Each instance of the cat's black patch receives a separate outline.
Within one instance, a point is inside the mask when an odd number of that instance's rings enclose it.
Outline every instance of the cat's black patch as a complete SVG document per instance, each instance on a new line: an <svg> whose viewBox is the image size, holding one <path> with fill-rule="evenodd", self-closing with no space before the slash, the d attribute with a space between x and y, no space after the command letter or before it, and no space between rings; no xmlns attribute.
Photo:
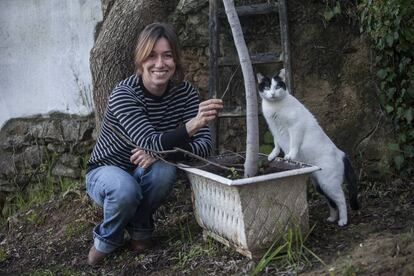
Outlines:
<svg viewBox="0 0 414 276"><path fill-rule="evenodd" d="M349 195L350 205L353 210L357 210L359 209L358 198L358 188L357 177L355 173L347 156L344 156L343 160L344 164L344 170L345 178L347 182Z"/></svg>
<svg viewBox="0 0 414 276"><path fill-rule="evenodd" d="M269 89L271 85L271 79L266 76L264 76L262 80L261 81L260 83L259 81L259 92L263 92L265 89Z"/></svg>
<svg viewBox="0 0 414 276"><path fill-rule="evenodd" d="M276 74L273 78L274 81L275 79L276 85L277 90L279 88L284 88L282 89L286 90L286 85L284 81L277 75Z"/></svg>
<svg viewBox="0 0 414 276"><path fill-rule="evenodd" d="M317 177L312 177L313 183L314 181L314 186L317 192L322 195L327 199L328 203L332 208L337 209L337 206L335 202L328 196L326 194L321 188L316 178Z"/></svg>

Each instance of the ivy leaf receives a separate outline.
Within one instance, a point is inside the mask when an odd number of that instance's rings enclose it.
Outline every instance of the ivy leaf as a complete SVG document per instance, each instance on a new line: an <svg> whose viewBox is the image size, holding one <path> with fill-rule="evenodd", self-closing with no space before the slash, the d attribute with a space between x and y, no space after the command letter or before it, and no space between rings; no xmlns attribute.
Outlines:
<svg viewBox="0 0 414 276"><path fill-rule="evenodd" d="M405 115L406 121L407 119L408 124L412 124L411 123L413 119L413 108L408 108L410 109L406 110Z"/></svg>
<svg viewBox="0 0 414 276"><path fill-rule="evenodd" d="M394 42L394 37L391 35L387 35L386 38L386 40L388 47L392 47L392 46Z"/></svg>
<svg viewBox="0 0 414 276"><path fill-rule="evenodd" d="M403 155L401 153L399 156L398 154L395 158L394 156L394 161L397 168L399 170L401 169L403 165L405 160Z"/></svg>
<svg viewBox="0 0 414 276"><path fill-rule="evenodd" d="M378 69L377 76L382 80L384 80L387 76L387 70L385 69L380 69L379 71Z"/></svg>
<svg viewBox="0 0 414 276"><path fill-rule="evenodd" d="M384 108L386 108L387 113L391 113L394 109L392 106L388 105Z"/></svg>
<svg viewBox="0 0 414 276"><path fill-rule="evenodd" d="M414 146L410 145L405 145L404 148L404 153L406 157L410 158L414 157Z"/></svg>
<svg viewBox="0 0 414 276"><path fill-rule="evenodd" d="M334 14L332 10L329 10L325 11L323 15L324 19L328 22L334 17Z"/></svg>
<svg viewBox="0 0 414 276"><path fill-rule="evenodd" d="M399 137L398 138L400 139L398 139L400 143L401 144L405 144L407 140L407 138L405 134L406 133L400 133Z"/></svg>
<svg viewBox="0 0 414 276"><path fill-rule="evenodd" d="M339 2L337 2L335 7L333 8L333 12L335 15L339 15L341 12L341 10Z"/></svg>
<svg viewBox="0 0 414 276"><path fill-rule="evenodd" d="M414 86L410 86L407 90L408 94L413 98L414 98Z"/></svg>
<svg viewBox="0 0 414 276"><path fill-rule="evenodd" d="M400 144L394 143L390 143L389 142L388 147L391 151L398 151L400 150L399 145Z"/></svg>
<svg viewBox="0 0 414 276"><path fill-rule="evenodd" d="M394 95L396 91L396 88L394 87L392 87L388 89L387 94L388 98L393 98Z"/></svg>

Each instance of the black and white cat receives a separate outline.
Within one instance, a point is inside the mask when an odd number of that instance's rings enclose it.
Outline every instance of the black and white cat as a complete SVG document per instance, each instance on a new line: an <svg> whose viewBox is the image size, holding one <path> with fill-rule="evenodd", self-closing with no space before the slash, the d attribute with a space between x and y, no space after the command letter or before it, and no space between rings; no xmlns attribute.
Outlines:
<svg viewBox="0 0 414 276"><path fill-rule="evenodd" d="M311 177L317 191L326 197L330 211L330 215L327 220L331 222L338 220L338 225L343 226L347 224L347 208L344 193L342 189L342 185L345 179L348 185L350 205L353 210L359 209L357 198L357 179L353 169L345 153L340 150L336 146L325 133L309 110L288 92L285 82L285 72L283 68L279 74L271 78L264 76L259 73L257 77L259 85L259 93L262 99L262 111L271 132L274 138L274 148L268 157L269 162L279 155L281 148L285 154L284 158L298 161L318 166L321 170L314 172Z"/></svg>

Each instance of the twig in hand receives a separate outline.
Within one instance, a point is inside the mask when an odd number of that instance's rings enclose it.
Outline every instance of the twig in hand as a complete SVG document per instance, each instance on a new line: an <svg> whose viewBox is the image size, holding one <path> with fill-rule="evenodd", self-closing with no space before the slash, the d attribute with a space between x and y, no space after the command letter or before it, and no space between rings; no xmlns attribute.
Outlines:
<svg viewBox="0 0 414 276"><path fill-rule="evenodd" d="M226 88L222 96L221 97L222 100L229 89L230 85L230 84L232 81L232 80L234 77L240 66L239 64L238 66L231 76L228 83Z"/></svg>

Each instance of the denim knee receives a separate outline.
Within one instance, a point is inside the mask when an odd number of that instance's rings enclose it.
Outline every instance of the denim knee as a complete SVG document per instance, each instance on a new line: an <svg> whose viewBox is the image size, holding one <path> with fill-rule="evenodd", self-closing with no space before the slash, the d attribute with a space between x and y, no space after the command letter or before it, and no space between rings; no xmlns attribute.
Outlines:
<svg viewBox="0 0 414 276"><path fill-rule="evenodd" d="M120 210L132 210L138 207L143 196L142 195L141 189L137 183L125 182L119 185L114 189L107 194L109 201L113 200L112 204L113 203L117 205Z"/></svg>
<svg viewBox="0 0 414 276"><path fill-rule="evenodd" d="M174 166L161 161L159 161L155 163L151 167L149 172L152 185L156 186L158 191L166 196L169 192L171 189L177 178L177 168Z"/></svg>
<svg viewBox="0 0 414 276"><path fill-rule="evenodd" d="M117 167L113 166L102 166L88 173L87 178L87 192L94 200L96 202L103 207L105 201L106 207L111 207L111 209L117 209L128 208L132 206L136 208L142 199L142 191L140 186L136 180L128 173Z"/></svg>

